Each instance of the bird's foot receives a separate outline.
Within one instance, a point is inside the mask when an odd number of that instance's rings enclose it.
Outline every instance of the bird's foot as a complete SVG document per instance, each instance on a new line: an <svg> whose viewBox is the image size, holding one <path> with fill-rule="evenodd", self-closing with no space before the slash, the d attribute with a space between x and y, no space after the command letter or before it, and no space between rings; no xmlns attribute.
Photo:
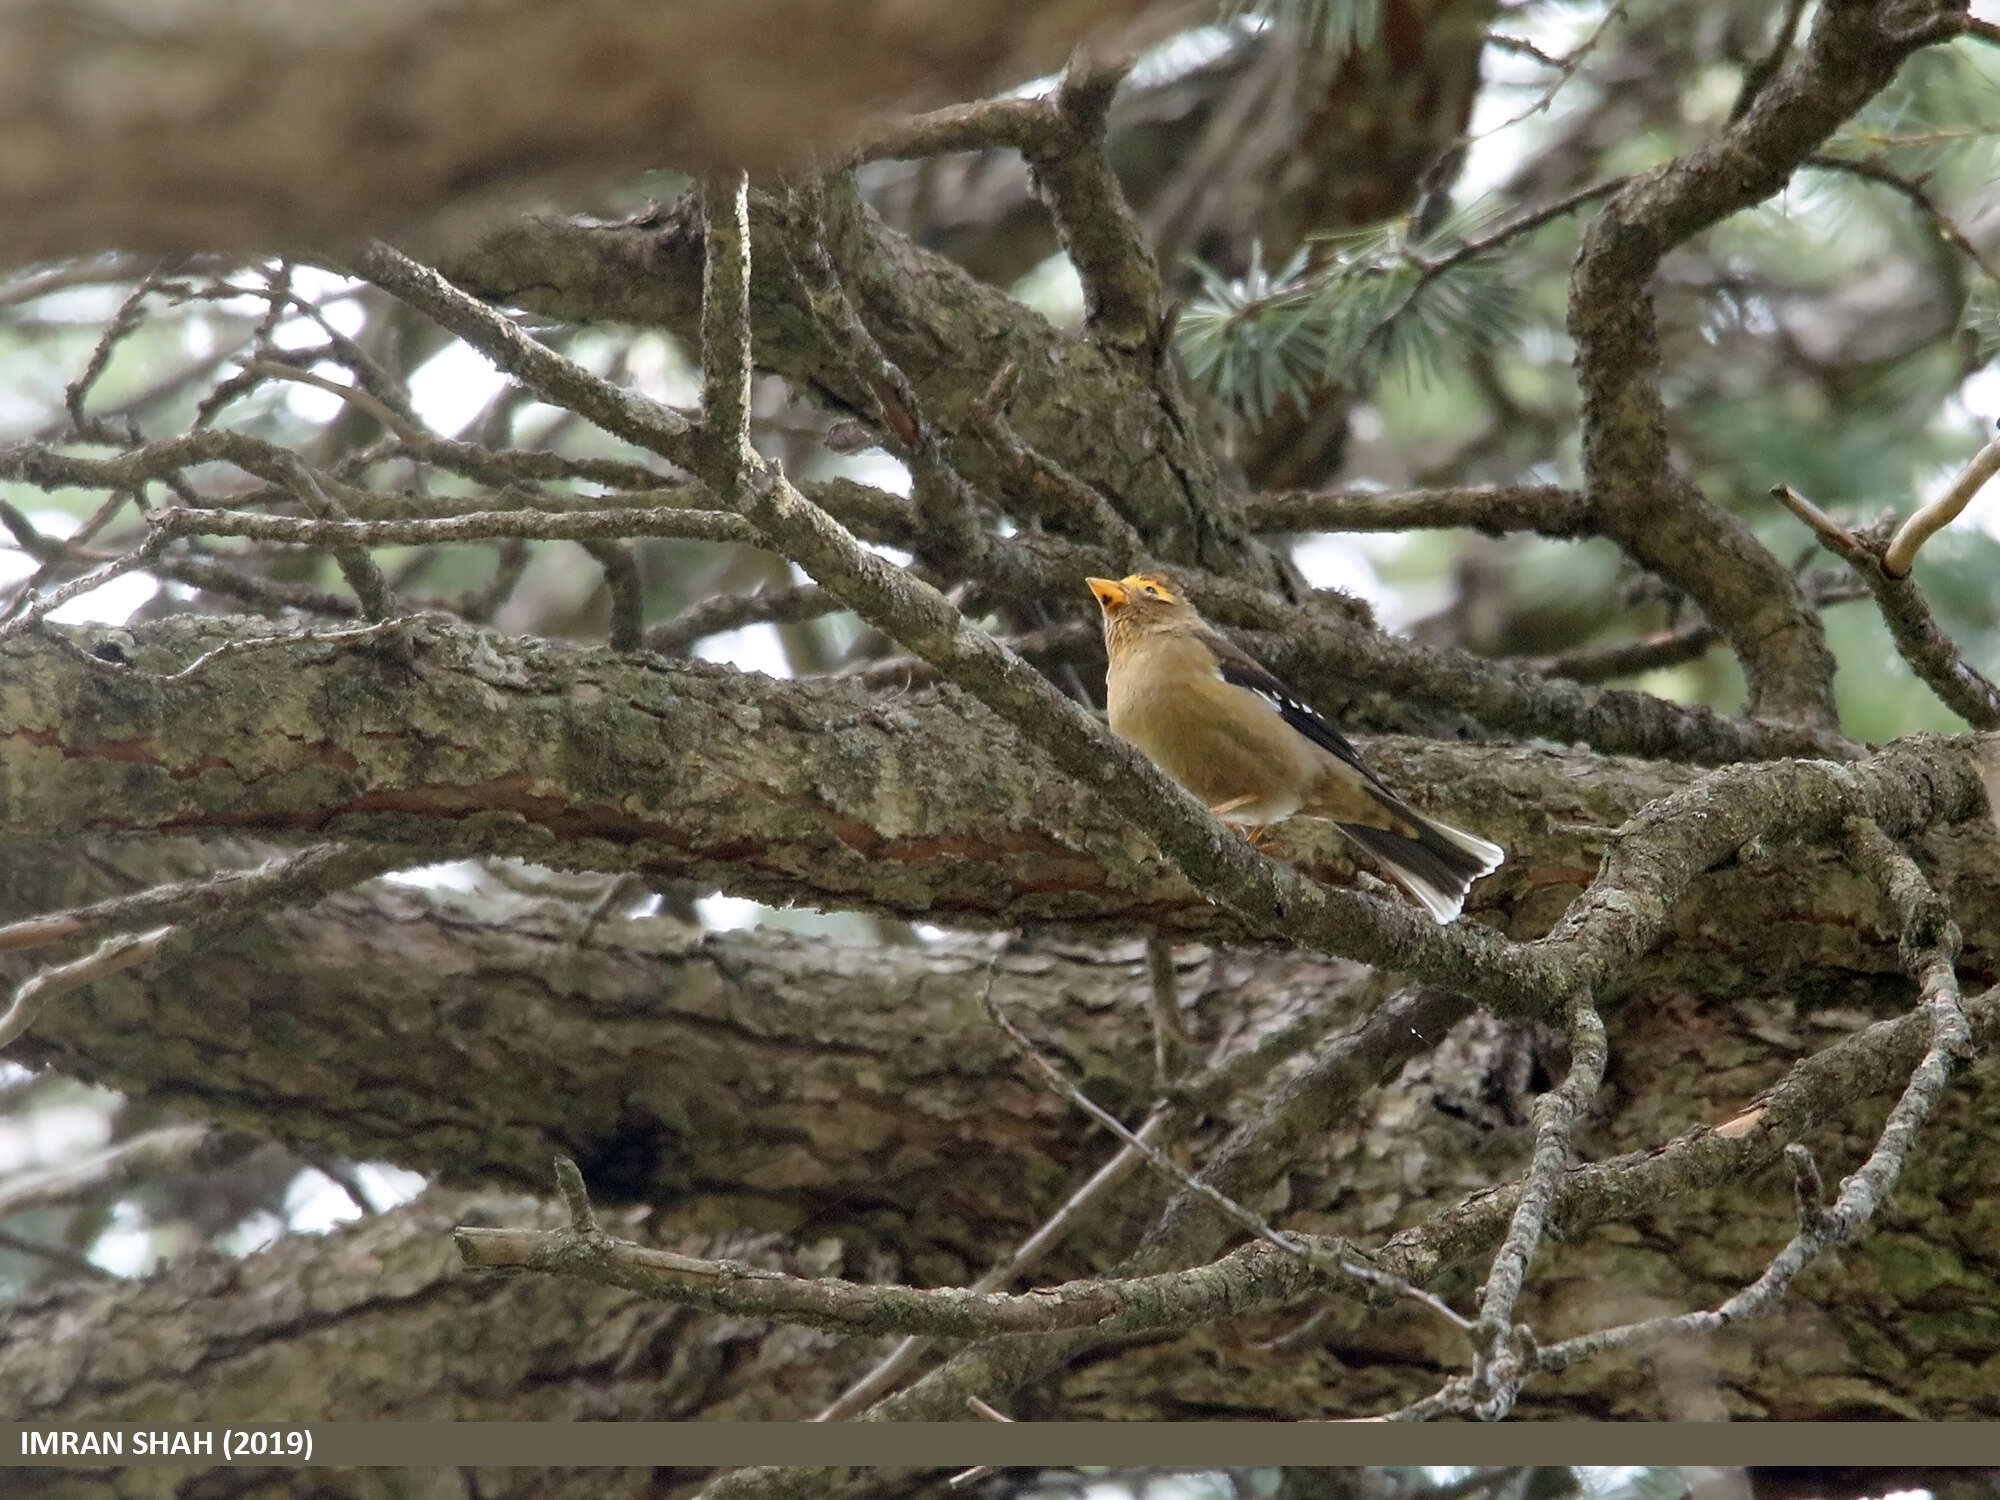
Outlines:
<svg viewBox="0 0 2000 1500"><path fill-rule="evenodd" d="M1210 809L1211 813L1219 818L1246 805L1256 799L1253 794L1245 794L1214 805ZM1253 847L1260 847L1268 827L1265 823L1252 826L1238 826L1243 835Z"/></svg>

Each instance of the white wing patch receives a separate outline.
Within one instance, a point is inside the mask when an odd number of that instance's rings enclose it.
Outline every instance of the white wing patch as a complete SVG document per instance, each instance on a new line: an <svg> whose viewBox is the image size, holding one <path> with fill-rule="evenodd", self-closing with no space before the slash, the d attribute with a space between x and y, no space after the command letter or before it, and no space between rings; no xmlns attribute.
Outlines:
<svg viewBox="0 0 2000 1500"><path fill-rule="evenodd" d="M1251 683L1228 676L1217 661L1211 669L1216 679L1253 695L1268 708L1282 717L1289 717L1294 714L1306 716L1323 723L1323 718L1316 711L1284 694L1273 693Z"/></svg>

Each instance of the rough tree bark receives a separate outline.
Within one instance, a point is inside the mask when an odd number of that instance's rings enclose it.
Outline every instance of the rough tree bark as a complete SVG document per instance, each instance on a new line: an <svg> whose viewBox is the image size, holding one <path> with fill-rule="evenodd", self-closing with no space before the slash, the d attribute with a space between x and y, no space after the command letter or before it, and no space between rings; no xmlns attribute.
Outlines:
<svg viewBox="0 0 2000 1500"><path fill-rule="evenodd" d="M2000 725L1864 747L1837 724L1815 595L1674 466L1647 286L1663 252L1771 191L1915 49L1956 33L1952 8L1831 0L1714 145L1633 180L1596 221L1572 287L1586 484L1374 497L1235 494L1166 356L1162 288L1101 156L1110 74L1081 61L1049 102L1001 100L869 137L887 155L928 131L1021 151L1087 286L1086 329L1061 331L879 220L840 182L735 195L728 180L616 223L545 212L453 225L473 189L657 159L660 119L688 110L676 166L756 153L641 48L619 88L554 131L524 96L472 131L431 72L409 79L437 148L384 172L396 125L263 66L253 109L208 114L209 60L109 111L49 114L18 192L37 202L76 150L107 165L0 249L312 247L486 353L520 385L630 445L580 460L428 433L374 356L334 346L388 436L323 453L201 420L177 438L21 444L0 451L0 479L174 499L106 554L27 535L51 572L102 562L315 619L315 629L216 615L66 631L23 595L0 646L0 967L30 1022L8 1055L321 1158L390 1160L437 1180L416 1203L239 1261L193 1256L145 1282L48 1291L0 1327L0 1406L30 1420L798 1417L841 1396L926 1302L906 1290L965 1287L1060 1210L1120 1146L1033 1072L985 1010L991 1000L1096 1103L1134 1125L1151 1114L1180 1162L1290 1238L1248 1237L1183 1179L1138 1168L1088 1210L1028 1284L1100 1278L1108 1298L1194 1265L1237 1310L1158 1337L1116 1319L949 1344L874 1415L957 1418L973 1393L1022 1418L1315 1417L1411 1409L1553 1417L1988 1418L2000 1415L1999 842L1989 801ZM1166 563L1214 619L1358 728L1446 724L1449 738L1364 738L1372 764L1510 852L1458 925L1434 928L1308 826L1250 851L1048 685L1098 673L1079 578ZM1352 601L1304 588L1272 536L1385 516L1602 537L1694 594L1750 675L1753 714L1738 717L1384 636ZM848 675L781 681L645 651L637 544L759 546L816 580L653 627L673 650L729 625L851 611L908 653ZM754 1315L757 1277L710 1264L702 1310L569 1276L469 1274L450 1228L564 1229L548 1197L553 1156L573 1157L613 1232L861 1305L856 1336ZM505 636L409 607L371 548L579 541L605 573L614 647ZM571 897L460 897L360 878L431 859L502 859L962 929L939 942L855 946L603 912ZM904 459L913 495L790 478L750 446L753 362ZM702 413L677 413L537 342L494 303L571 322L666 329L701 359ZM1726 1303L1804 1240L1818 1253L1782 1303L1747 1322L1537 1367L1548 1346L1609 1327ZM243 197L215 210L182 180L177 219L128 192L164 106L206 121ZM796 91L756 128L786 146L919 79L871 67L867 100ZM1456 137L1467 108L1469 6L1439 5L1442 93L1411 138ZM980 13L961 9L919 71L948 91L992 82ZM120 972L114 945L81 988L46 964L157 921L156 961ZM1965 669L1914 596L1897 639L1921 673ZM489 27L403 64L490 77ZM1198 1065L1163 1086L1158 1018L1173 991ZM876 30L926 19L894 6L841 19L839 46L898 53ZM442 279L353 231L416 220ZM329 595L254 561L330 555L348 591ZM1887 1203L1824 1211L1800 1147L1842 1194L1894 1180ZM353 147L323 179L298 175L298 130ZM637 13L605 2L565 42L601 47ZM810 1480L750 1473L717 1494L801 1494ZM763 20L828 85L854 71ZM732 41L650 29L646 45L722 54ZM290 864L195 891L176 885L276 856ZM697 1478L663 1471L610 1493L677 1493ZM879 1473L854 1493L914 1494L924 1480ZM18 22L44 43L66 23L26 5ZM342 1495L380 1494L368 1476L313 1477ZM586 1492L550 1475L519 1494ZM414 15L374 17L376 46Z"/></svg>

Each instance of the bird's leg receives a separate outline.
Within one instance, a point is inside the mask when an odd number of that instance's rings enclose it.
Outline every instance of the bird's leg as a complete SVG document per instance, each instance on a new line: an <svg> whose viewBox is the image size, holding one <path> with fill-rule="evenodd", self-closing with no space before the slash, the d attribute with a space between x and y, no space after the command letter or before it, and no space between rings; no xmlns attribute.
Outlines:
<svg viewBox="0 0 2000 1500"><path fill-rule="evenodd" d="M1211 813L1219 818L1255 800L1254 794L1244 794L1215 805L1210 808ZM1259 847L1268 825L1260 824L1240 830L1253 847Z"/></svg>

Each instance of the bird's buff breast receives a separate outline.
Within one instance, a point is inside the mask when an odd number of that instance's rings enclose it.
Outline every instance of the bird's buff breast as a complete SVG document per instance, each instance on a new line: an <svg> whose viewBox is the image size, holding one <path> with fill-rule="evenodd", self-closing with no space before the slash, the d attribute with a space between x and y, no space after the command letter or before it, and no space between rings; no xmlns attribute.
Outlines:
<svg viewBox="0 0 2000 1500"><path fill-rule="evenodd" d="M1301 741L1276 712L1254 695L1212 677L1191 688L1197 701L1166 702L1113 688L1108 703L1110 728L1139 748L1175 780L1212 808L1245 797L1251 798L1221 815L1226 822L1257 826L1280 821L1299 811L1303 776ZM1234 711L1225 715L1215 711L1225 703ZM1238 697L1254 712L1244 713Z"/></svg>

